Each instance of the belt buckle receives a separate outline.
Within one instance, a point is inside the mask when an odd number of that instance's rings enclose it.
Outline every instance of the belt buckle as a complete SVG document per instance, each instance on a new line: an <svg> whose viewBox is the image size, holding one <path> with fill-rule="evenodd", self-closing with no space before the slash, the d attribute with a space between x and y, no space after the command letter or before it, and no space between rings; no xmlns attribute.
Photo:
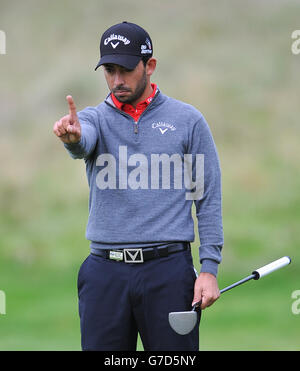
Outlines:
<svg viewBox="0 0 300 371"><path fill-rule="evenodd" d="M124 253L124 262L127 263L144 263L143 254L142 248L136 249L125 249L125 248L123 249Z"/></svg>

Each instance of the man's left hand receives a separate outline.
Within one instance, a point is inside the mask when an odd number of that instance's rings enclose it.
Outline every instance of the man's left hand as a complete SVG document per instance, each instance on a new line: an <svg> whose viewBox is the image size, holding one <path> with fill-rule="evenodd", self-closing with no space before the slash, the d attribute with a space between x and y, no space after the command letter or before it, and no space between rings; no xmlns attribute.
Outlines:
<svg viewBox="0 0 300 371"><path fill-rule="evenodd" d="M203 272L204 273L200 273L194 284L194 296L192 304L193 305L201 300L202 304L201 305L201 309L205 309L205 308L210 306L219 298L220 294L216 277L212 274Z"/></svg>

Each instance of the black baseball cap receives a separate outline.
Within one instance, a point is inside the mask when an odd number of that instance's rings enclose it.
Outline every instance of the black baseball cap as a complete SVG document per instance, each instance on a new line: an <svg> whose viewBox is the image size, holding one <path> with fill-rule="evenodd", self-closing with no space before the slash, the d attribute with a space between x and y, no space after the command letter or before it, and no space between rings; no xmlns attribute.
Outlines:
<svg viewBox="0 0 300 371"><path fill-rule="evenodd" d="M138 64L142 57L147 56L151 57L153 53L152 41L148 33L141 27L135 24L124 21L124 22L112 26L103 33L100 43L100 60L95 69L96 71L99 66L107 63L118 64L128 69L133 70Z"/></svg>

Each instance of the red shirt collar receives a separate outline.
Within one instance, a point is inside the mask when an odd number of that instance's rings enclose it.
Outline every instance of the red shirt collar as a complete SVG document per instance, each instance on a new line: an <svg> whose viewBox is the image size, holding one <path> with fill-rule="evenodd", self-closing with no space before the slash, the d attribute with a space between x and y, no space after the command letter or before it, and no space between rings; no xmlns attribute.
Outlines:
<svg viewBox="0 0 300 371"><path fill-rule="evenodd" d="M130 104L123 103L118 101L116 97L115 97L113 93L111 93L111 95L113 102L117 108L121 110L130 114L132 113L130 112L142 111L141 113L143 112L150 103L155 95L156 93L157 88L157 84L150 83L153 90L151 95L146 99L143 101L138 103L136 107L136 109Z"/></svg>

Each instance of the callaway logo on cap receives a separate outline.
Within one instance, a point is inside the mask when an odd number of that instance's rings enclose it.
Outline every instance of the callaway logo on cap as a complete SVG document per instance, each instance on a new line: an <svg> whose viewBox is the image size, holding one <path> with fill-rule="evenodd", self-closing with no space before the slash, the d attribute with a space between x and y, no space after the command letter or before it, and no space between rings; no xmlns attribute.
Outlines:
<svg viewBox="0 0 300 371"><path fill-rule="evenodd" d="M124 21L123 23L117 24L111 27L103 33L100 43L100 60L95 69L104 64L109 63L117 64L131 70L135 68L143 56L147 56L151 57L153 53L152 42L148 33L138 25Z"/></svg>

